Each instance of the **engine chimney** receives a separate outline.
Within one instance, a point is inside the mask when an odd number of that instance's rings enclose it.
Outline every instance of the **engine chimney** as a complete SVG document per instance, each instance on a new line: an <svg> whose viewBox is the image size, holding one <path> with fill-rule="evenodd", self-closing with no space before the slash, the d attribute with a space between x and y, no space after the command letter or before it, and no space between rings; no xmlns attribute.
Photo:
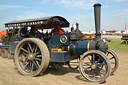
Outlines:
<svg viewBox="0 0 128 85"><path fill-rule="evenodd" d="M94 6L94 11L95 23L95 27L96 35L95 33L96 37L95 40L97 40L101 39L100 26L100 20L101 8L101 4L94 4L93 8Z"/></svg>

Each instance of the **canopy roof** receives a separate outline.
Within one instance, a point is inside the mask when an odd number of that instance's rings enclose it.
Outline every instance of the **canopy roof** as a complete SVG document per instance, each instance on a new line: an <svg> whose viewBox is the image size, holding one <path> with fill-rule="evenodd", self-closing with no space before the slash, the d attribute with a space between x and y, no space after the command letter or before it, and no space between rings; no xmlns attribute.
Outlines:
<svg viewBox="0 0 128 85"><path fill-rule="evenodd" d="M17 27L30 26L34 26L38 28L39 29L48 29L52 28L56 26L58 26L59 23L59 27L63 28L64 27L69 27L70 24L69 23L66 19L60 16L52 16L50 17L39 18L31 19L21 20L13 21L6 23L5 22L5 27Z"/></svg>

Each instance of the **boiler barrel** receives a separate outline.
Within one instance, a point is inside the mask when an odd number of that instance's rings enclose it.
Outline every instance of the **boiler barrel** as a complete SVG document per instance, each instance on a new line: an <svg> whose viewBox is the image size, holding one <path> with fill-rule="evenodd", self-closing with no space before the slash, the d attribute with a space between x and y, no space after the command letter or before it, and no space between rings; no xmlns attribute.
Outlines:
<svg viewBox="0 0 128 85"><path fill-rule="evenodd" d="M74 53L81 53L85 52L89 50L90 42L91 41L82 41L74 43L73 43L68 46L65 47L65 51L69 51L68 52L73 54Z"/></svg>

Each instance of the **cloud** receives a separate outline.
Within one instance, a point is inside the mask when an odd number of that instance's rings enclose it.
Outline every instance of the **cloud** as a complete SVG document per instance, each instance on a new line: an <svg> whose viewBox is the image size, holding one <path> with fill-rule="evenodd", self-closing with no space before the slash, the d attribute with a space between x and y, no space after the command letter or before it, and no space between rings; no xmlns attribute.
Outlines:
<svg viewBox="0 0 128 85"><path fill-rule="evenodd" d="M54 0L57 2L55 3L62 4L65 6L65 7L70 9L71 8L75 8L84 9L88 9L92 8L93 4L97 1L95 0L64 0L58 1L60 0Z"/></svg>
<svg viewBox="0 0 128 85"><path fill-rule="evenodd" d="M50 14L37 11L25 11L27 12L23 12L23 14L17 16L18 19L21 20L26 19L37 18L51 16L51 14Z"/></svg>
<svg viewBox="0 0 128 85"><path fill-rule="evenodd" d="M92 8L93 4L96 3L97 0L43 0L44 4L45 2L49 3L47 2L53 2L54 4L58 4L65 5L63 6L69 9L74 8L84 9L88 9Z"/></svg>
<svg viewBox="0 0 128 85"><path fill-rule="evenodd" d="M0 11L13 8L21 8L22 6L10 5L0 5Z"/></svg>
<svg viewBox="0 0 128 85"><path fill-rule="evenodd" d="M109 1L116 2L123 2L127 0L111 0Z"/></svg>

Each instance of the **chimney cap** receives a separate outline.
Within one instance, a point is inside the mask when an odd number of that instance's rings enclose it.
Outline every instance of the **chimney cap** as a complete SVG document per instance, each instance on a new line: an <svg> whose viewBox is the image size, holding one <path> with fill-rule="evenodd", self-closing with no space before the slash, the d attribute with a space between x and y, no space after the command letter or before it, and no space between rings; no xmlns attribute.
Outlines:
<svg viewBox="0 0 128 85"><path fill-rule="evenodd" d="M103 6L99 3L95 4L94 3L93 7L99 6Z"/></svg>

